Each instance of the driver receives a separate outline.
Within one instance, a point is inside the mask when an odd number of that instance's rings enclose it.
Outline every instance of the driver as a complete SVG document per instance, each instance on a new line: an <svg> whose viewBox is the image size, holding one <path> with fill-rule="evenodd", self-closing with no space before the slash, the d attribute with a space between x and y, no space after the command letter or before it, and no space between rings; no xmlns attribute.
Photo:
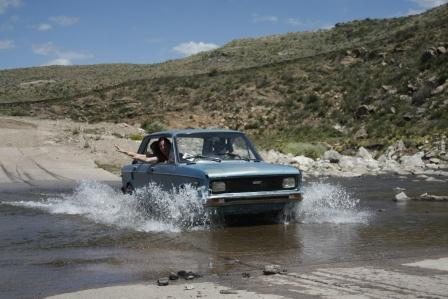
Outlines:
<svg viewBox="0 0 448 299"><path fill-rule="evenodd" d="M134 152L122 150L116 143L114 146L117 151L127 155L136 160L154 164L154 163L158 163L170 161L171 142L165 137L160 137L159 139L151 144L150 147L153 153L154 154L139 154Z"/></svg>

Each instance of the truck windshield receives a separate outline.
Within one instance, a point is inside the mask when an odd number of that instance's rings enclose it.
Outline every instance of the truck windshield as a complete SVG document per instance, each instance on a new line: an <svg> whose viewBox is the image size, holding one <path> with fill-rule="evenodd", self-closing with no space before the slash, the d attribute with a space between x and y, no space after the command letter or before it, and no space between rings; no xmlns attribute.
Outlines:
<svg viewBox="0 0 448 299"><path fill-rule="evenodd" d="M218 162L229 160L258 160L257 156L251 148L243 134L207 134L201 135L197 135L192 135L178 136L176 139L178 151L179 159L180 162L193 162L197 160L208 160Z"/></svg>

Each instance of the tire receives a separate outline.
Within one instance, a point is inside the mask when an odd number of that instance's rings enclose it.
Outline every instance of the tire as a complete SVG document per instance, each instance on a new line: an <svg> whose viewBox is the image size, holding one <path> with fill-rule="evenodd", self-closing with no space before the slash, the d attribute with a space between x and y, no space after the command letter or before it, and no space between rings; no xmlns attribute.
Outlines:
<svg viewBox="0 0 448 299"><path fill-rule="evenodd" d="M133 194L135 190L133 186L131 186L133 185L129 183L128 185L127 183L126 189L124 189L123 193L126 194L131 195Z"/></svg>

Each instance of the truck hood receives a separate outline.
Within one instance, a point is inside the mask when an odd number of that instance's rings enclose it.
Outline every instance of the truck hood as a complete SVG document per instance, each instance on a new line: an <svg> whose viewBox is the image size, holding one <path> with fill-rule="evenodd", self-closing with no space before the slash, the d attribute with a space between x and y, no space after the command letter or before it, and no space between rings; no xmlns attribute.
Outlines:
<svg viewBox="0 0 448 299"><path fill-rule="evenodd" d="M225 161L223 162L207 162L187 165L188 168L200 170L212 178L220 177L230 177L253 176L261 176L284 175L297 175L301 172L296 168L289 166L277 164L271 164L263 162L231 161Z"/></svg>

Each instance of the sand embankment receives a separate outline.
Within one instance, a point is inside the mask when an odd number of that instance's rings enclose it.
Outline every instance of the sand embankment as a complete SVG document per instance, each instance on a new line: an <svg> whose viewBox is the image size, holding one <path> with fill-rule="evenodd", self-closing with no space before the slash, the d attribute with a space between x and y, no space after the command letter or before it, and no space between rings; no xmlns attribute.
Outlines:
<svg viewBox="0 0 448 299"><path fill-rule="evenodd" d="M126 124L120 124L100 123L92 125L63 120L43 120L19 117L0 117L0 190L14 189L18 187L33 188L44 186L62 184L69 185L81 180L117 181L121 178L117 174L118 167L129 161L127 157L114 151L113 144L117 143L131 150L137 150L138 142L119 137L137 133L139 129ZM114 174L100 167L110 170L116 170Z"/></svg>

